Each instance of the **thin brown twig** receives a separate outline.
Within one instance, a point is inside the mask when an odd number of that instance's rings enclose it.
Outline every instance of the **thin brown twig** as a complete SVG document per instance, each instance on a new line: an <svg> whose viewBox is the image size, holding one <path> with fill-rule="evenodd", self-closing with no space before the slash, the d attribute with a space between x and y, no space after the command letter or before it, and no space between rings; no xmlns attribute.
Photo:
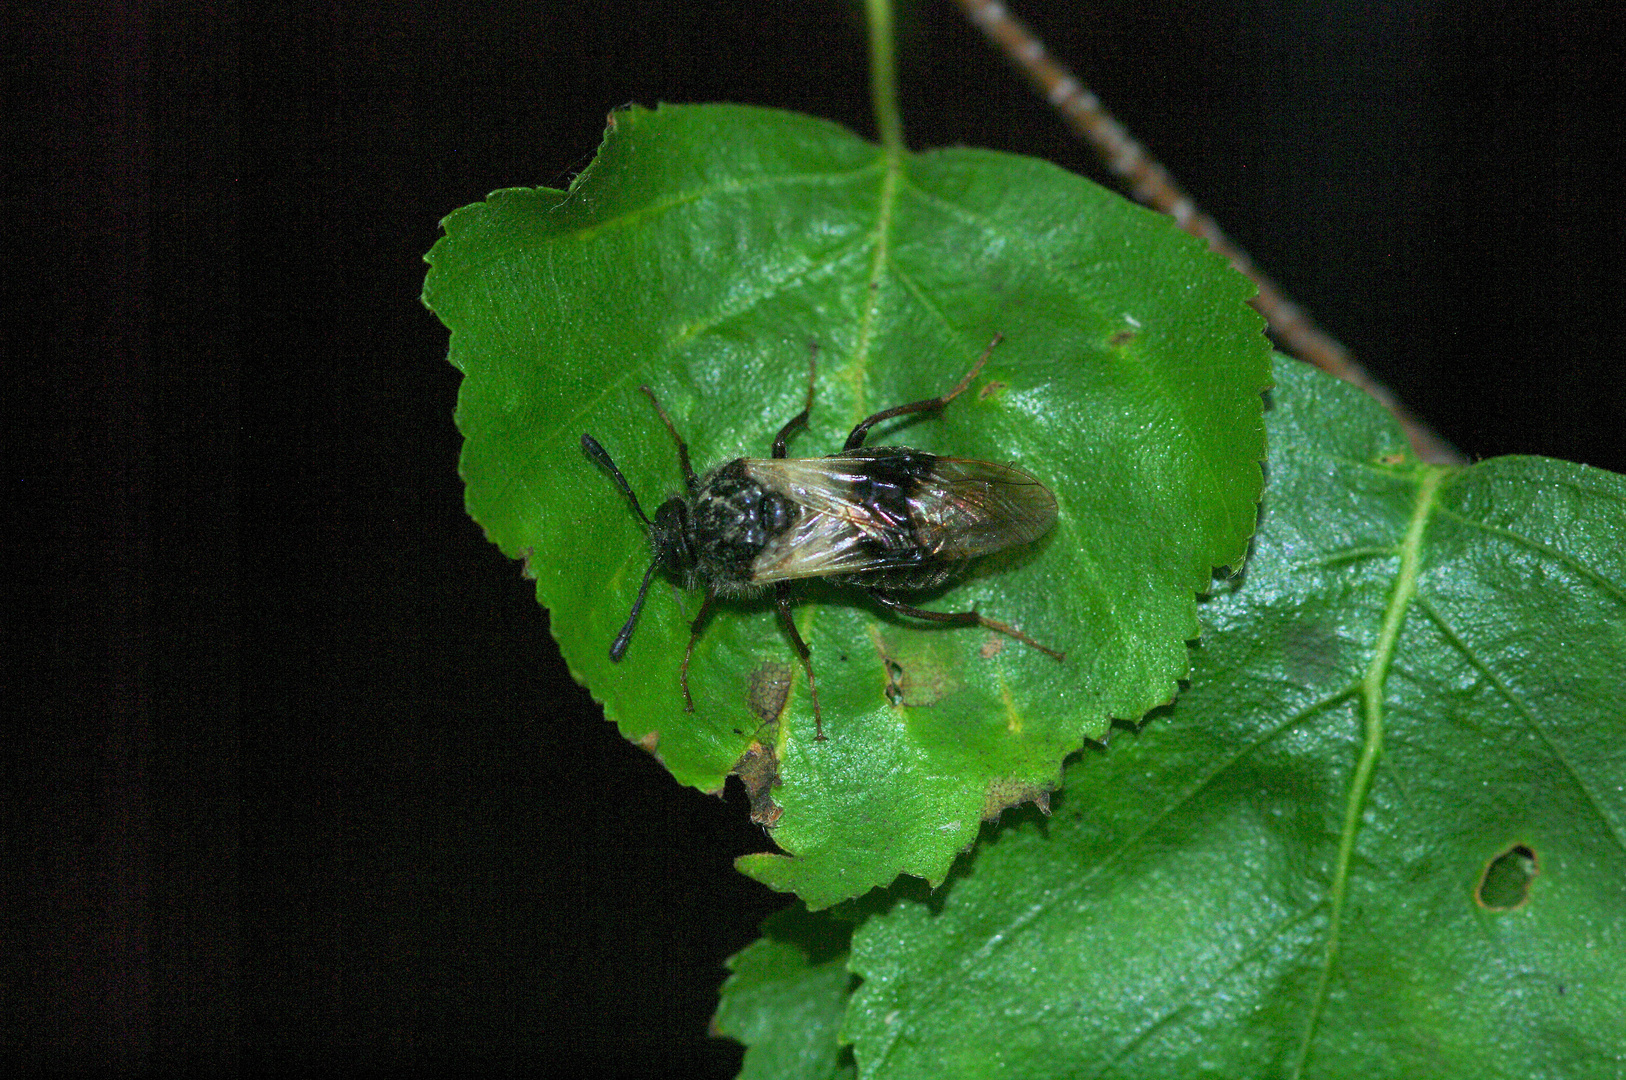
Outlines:
<svg viewBox="0 0 1626 1080"><path fill-rule="evenodd" d="M1404 428L1414 450L1425 462L1462 463L1461 455L1412 413L1387 387L1373 378L1340 343L1319 328L1303 309L1292 302L1179 186L1167 170L1147 152L1068 69L1049 55L1042 43L997 0L956 0L972 23L1003 50L1075 132L1092 145L1108 170L1120 178L1134 199L1171 216L1182 229L1206 241L1212 249L1255 283L1258 292L1252 303L1265 318L1276 339L1300 358L1365 391L1389 411Z"/></svg>

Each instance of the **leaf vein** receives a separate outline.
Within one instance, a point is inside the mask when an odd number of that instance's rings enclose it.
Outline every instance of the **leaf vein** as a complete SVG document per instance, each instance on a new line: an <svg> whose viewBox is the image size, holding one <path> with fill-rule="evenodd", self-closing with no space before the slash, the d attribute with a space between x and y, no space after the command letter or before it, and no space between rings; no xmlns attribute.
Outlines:
<svg viewBox="0 0 1626 1080"><path fill-rule="evenodd" d="M1551 757L1560 763L1578 790L1582 792L1604 826L1616 840L1617 845L1626 851L1626 824L1613 819L1607 809L1604 801L1575 768L1570 760L1551 739L1547 730L1539 721L1537 710L1531 708L1506 680L1500 677L1445 616L1425 595L1419 595L1415 601L1447 638L1480 674L1489 681L1503 698L1518 714L1532 734L1546 747Z"/></svg>

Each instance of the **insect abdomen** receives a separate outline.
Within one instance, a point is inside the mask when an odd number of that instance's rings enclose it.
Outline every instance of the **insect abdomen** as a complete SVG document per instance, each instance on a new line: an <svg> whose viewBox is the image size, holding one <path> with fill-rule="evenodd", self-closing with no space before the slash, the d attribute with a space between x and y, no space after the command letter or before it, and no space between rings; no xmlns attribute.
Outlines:
<svg viewBox="0 0 1626 1080"><path fill-rule="evenodd" d="M792 527L770 540L755 560L752 579L759 582L820 576L876 587L912 590L930 588L952 577L954 568L972 558L1034 539L1048 529L1057 516L1055 497L1036 480L1015 467L976 460L947 458L903 447L860 448L819 459L745 459L745 478L792 501L801 510Z"/></svg>

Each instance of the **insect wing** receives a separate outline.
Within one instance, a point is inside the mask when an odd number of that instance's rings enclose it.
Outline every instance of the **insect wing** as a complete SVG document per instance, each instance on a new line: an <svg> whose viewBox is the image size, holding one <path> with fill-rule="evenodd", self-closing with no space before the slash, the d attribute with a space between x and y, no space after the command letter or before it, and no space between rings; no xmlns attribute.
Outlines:
<svg viewBox="0 0 1626 1080"><path fill-rule="evenodd" d="M764 487L784 495L803 509L789 529L768 543L753 564L753 580L764 581L918 567L927 562L952 563L1027 542L1043 534L1057 518L1054 496L1033 477L1014 467L976 460L947 458L898 447L862 448L819 459L746 459L746 474Z"/></svg>
<svg viewBox="0 0 1626 1080"><path fill-rule="evenodd" d="M1011 466L970 459L938 458L929 482L909 496L911 510L923 533L935 541L925 546L937 557L953 560L969 558L1030 542L1047 532L1056 520L1058 507L1052 493L1032 476Z"/></svg>
<svg viewBox="0 0 1626 1080"><path fill-rule="evenodd" d="M907 555L902 547L895 547L891 553L878 544L873 534L860 529L850 520L805 508L791 528L768 543L752 563L752 580L759 583L869 571L902 564Z"/></svg>

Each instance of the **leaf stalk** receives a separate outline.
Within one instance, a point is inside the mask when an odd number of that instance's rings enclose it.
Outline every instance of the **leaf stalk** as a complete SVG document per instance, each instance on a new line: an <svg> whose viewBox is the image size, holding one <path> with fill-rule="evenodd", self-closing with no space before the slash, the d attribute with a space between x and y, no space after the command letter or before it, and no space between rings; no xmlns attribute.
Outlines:
<svg viewBox="0 0 1626 1080"><path fill-rule="evenodd" d="M879 139L890 157L899 157L904 151L901 120L897 96L894 24L891 0L866 0L866 17L869 33L872 103Z"/></svg>

